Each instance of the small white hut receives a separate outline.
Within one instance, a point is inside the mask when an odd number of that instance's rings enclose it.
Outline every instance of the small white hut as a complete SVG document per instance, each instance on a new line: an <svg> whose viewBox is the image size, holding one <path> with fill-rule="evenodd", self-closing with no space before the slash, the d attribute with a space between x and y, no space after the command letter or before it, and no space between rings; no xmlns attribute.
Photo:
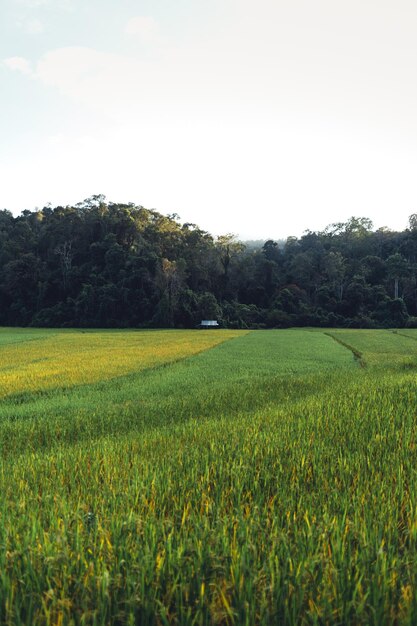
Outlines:
<svg viewBox="0 0 417 626"><path fill-rule="evenodd" d="M214 328L219 327L217 320L202 320L200 324L198 325L200 329Z"/></svg>

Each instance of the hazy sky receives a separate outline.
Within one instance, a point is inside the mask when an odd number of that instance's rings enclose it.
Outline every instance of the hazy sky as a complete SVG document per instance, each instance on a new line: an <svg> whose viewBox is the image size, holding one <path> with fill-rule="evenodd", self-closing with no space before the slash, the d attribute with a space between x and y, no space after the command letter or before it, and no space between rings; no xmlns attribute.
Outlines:
<svg viewBox="0 0 417 626"><path fill-rule="evenodd" d="M376 227L406 228L408 215L417 211L417 4L415 0L133 0L0 0L0 206L16 213L48 204L72 204L98 192L117 202L132 202L167 213L177 212L183 221L193 222L215 235L233 231L243 238L283 237L348 219L351 215L371 217Z"/></svg>

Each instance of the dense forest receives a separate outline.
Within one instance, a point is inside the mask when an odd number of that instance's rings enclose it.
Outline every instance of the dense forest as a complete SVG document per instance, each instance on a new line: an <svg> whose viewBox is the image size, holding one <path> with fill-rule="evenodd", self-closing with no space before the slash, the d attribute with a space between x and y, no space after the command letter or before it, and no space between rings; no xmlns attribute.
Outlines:
<svg viewBox="0 0 417 626"><path fill-rule="evenodd" d="M140 206L107 202L104 196L94 196L76 205L23 212L15 218L8 210L0 211L0 325L20 326L103 327L194 327L203 319L216 319L225 327L251 328L302 326L381 327L417 326L417 214L410 217L409 228L402 232L381 229L374 231L370 219L353 217L345 223L332 224L322 232L307 232L299 238L291 237L284 242L269 240L258 246L246 246L231 235L214 238L194 224L180 222L177 215L166 216Z"/></svg>

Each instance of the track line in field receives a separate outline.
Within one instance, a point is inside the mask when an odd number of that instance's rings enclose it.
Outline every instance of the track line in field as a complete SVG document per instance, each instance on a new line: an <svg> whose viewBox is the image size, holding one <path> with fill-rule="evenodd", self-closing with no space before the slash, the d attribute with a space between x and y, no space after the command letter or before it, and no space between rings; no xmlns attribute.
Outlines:
<svg viewBox="0 0 417 626"><path fill-rule="evenodd" d="M350 351L353 354L355 361L356 359L360 366L361 367L363 368L367 366L367 364L363 357L363 354L355 348L354 347L338 338L329 332L325 332L324 334L332 339Z"/></svg>

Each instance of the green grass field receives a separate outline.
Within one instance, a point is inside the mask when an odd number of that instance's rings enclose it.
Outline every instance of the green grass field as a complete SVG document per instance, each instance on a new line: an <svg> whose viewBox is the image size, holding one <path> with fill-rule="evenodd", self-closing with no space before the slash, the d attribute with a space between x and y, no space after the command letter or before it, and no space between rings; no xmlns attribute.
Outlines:
<svg viewBox="0 0 417 626"><path fill-rule="evenodd" d="M417 331L358 330L196 331L76 331L0 329L0 623L34 625L181 624L349 624L417 624Z"/></svg>

